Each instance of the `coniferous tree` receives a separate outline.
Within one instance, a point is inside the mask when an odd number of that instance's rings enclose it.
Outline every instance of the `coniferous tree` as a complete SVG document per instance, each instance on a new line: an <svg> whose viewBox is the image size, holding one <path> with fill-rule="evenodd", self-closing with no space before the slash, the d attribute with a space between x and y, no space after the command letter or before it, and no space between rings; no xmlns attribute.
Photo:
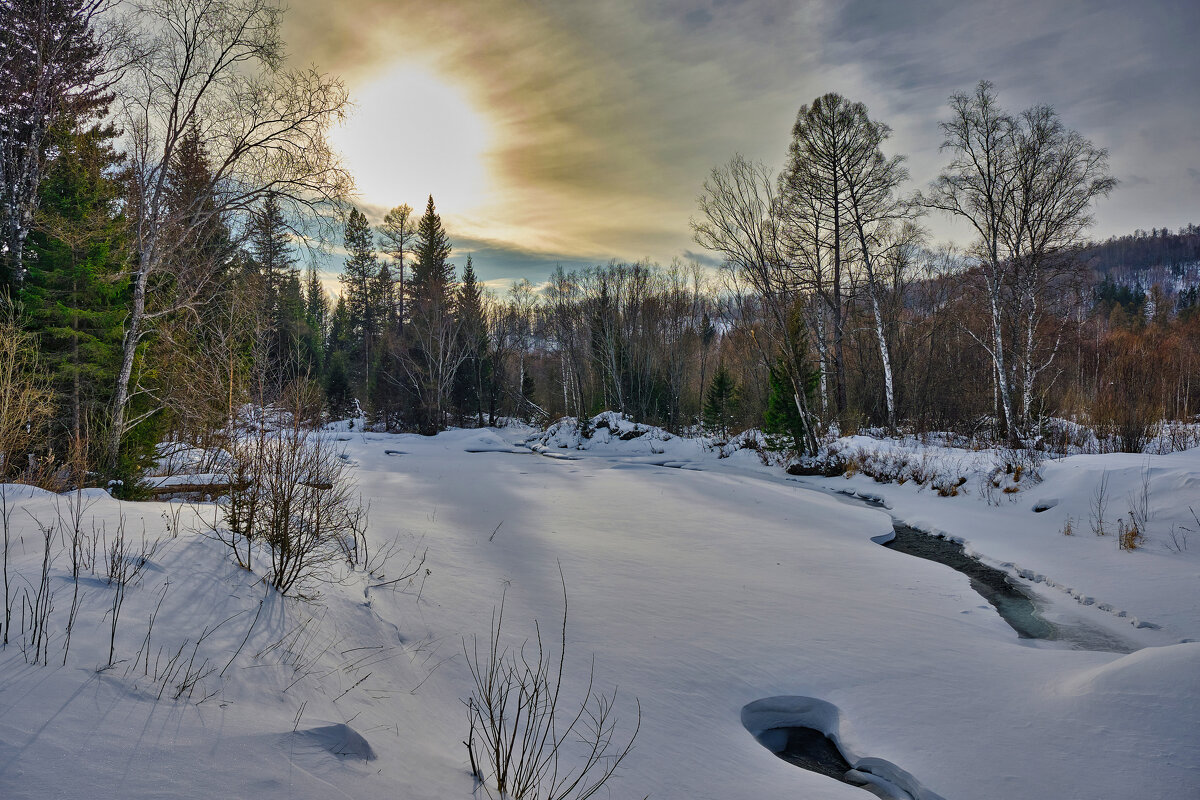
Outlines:
<svg viewBox="0 0 1200 800"><path fill-rule="evenodd" d="M97 39L93 21L112 6L111 0L10 0L0 11L0 283L19 288L24 278L24 246L34 223L40 184L46 174L47 158L53 158L52 131L103 117L111 98L104 80L104 51Z"/></svg>
<svg viewBox="0 0 1200 800"><path fill-rule="evenodd" d="M325 392L330 411L337 417L353 411L353 392L347 355L351 348L353 337L353 333L349 310L344 296L339 296L330 317L329 330L326 349L325 371Z"/></svg>
<svg viewBox="0 0 1200 800"><path fill-rule="evenodd" d="M311 328L319 334L319 339L324 340L328 325L330 312L328 298L321 283L319 275L315 265L310 263L307 267L304 288L304 297L306 317Z"/></svg>
<svg viewBox="0 0 1200 800"><path fill-rule="evenodd" d="M456 310L464 359L457 375L455 394L460 415L474 414L479 427L484 425L484 400L487 395L487 385L491 378L492 366L489 351L489 339L482 290L476 279L471 256L468 256L457 297Z"/></svg>
<svg viewBox="0 0 1200 800"><path fill-rule="evenodd" d="M121 161L111 144L117 133L110 128L98 126L79 131L66 126L51 132L56 155L39 189L39 211L28 241L25 263L28 272L20 297L30 316L31 327L37 331L44 365L48 368L60 409L51 433L58 444L87 437L91 425L103 425L102 412L109 399L119 363L123 294L128 282L120 277L126 255L122 220L119 213L120 184L110 176Z"/></svg>
<svg viewBox="0 0 1200 800"><path fill-rule="evenodd" d="M356 387L358 395L366 399L371 377L371 369L377 324L373 299L373 288L378 275L378 266L370 227L365 216L355 208L351 212L345 227L344 244L348 254L341 278L350 330L347 351L347 360L351 365L352 382Z"/></svg>
<svg viewBox="0 0 1200 800"><path fill-rule="evenodd" d="M314 355L307 329L306 310L287 223L275 195L268 193L259 211L252 215L248 232L250 254L262 277L265 290L262 298L263 312L271 327L269 362L270 369L285 382L312 369Z"/></svg>
<svg viewBox="0 0 1200 800"><path fill-rule="evenodd" d="M397 307L396 311L398 333L402 333L405 319L405 309L406 291L405 282L408 256L413 255L417 232L412 207L405 203L392 209L387 213L379 230L381 251L389 255L392 259L393 266L390 271L395 287L394 295Z"/></svg>
<svg viewBox="0 0 1200 800"><path fill-rule="evenodd" d="M234 249L230 231L216 195L216 186L206 146L200 135L198 127L193 126L185 133L167 169L165 201L167 214L172 222L169 233L170 250L167 255L168 273L159 288L201 298L196 304L203 304L204 300L228 273Z"/></svg>
<svg viewBox="0 0 1200 800"><path fill-rule="evenodd" d="M370 283L370 298L376 331L372 359L371 380L367 389L372 411L390 429L395 412L395 392L391 390L390 381L384 379L384 375L392 372L392 354L396 352L399 334L398 307L396 300L396 288L388 263L380 261L378 271Z"/></svg>
<svg viewBox="0 0 1200 800"><path fill-rule="evenodd" d="M414 303L431 303L446 307L449 291L454 279L454 267L449 261L452 248L440 217L436 212L434 201L430 195L425 212L419 221L416 234L415 258L409 295Z"/></svg>
<svg viewBox="0 0 1200 800"><path fill-rule="evenodd" d="M792 381L783 374L784 365L780 364L768 374L769 388L766 407L763 418L763 430L767 435L768 444L775 449L793 448L799 454L810 454L807 444L808 427L812 422L801 415L794 398ZM818 377L815 372L809 372L804 383L806 393L810 402Z"/></svg>
<svg viewBox="0 0 1200 800"><path fill-rule="evenodd" d="M296 272L290 233L275 194L267 194L259 211L252 215L249 232L249 243L251 255L266 278L269 287L273 295L278 295L285 280Z"/></svg>
<svg viewBox="0 0 1200 800"><path fill-rule="evenodd" d="M417 227L416 258L409 287L408 311L410 318L400 359L405 386L416 399L415 420L422 433L433 434L444 426L444 413L453 390L456 374L463 357L458 323L453 314L454 267L449 261L451 250L449 239L430 195L426 210Z"/></svg>
<svg viewBox="0 0 1200 800"><path fill-rule="evenodd" d="M723 361L719 365L707 392L703 409L703 426L706 432L723 439L727 439L736 418L737 408L737 388L732 376Z"/></svg>
<svg viewBox="0 0 1200 800"><path fill-rule="evenodd" d="M155 327L154 336L146 337L147 357L158 369L140 372L141 387L153 390L168 412L159 424L176 423L181 432L203 435L220 420L229 421L235 407L243 401L238 389L245 388L251 342L260 335L255 329L267 327L260 313L266 282L235 243L218 195L217 179L212 170L208 149L196 125L187 130L166 170L165 212L170 222L163 234L162 269L156 273L150 298L156 308L177 307L182 313L165 317ZM195 384L197 369L218 373L225 391L199 392ZM187 354L188 358L174 358L176 352ZM152 406L141 413L150 414Z"/></svg>

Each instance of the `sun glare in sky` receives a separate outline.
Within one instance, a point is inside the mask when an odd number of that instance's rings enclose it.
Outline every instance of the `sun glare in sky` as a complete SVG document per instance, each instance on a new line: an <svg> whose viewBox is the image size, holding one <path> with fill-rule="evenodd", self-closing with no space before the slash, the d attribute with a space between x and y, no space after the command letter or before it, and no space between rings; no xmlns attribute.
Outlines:
<svg viewBox="0 0 1200 800"><path fill-rule="evenodd" d="M407 202L420 212L428 195L433 195L440 213L466 214L488 203L488 174L486 156L489 145L489 126L485 117L472 106L463 92L427 70L407 63L395 67L365 85L351 90L355 107L345 124L333 133L334 142L356 180L359 196L367 203L389 208Z"/></svg>

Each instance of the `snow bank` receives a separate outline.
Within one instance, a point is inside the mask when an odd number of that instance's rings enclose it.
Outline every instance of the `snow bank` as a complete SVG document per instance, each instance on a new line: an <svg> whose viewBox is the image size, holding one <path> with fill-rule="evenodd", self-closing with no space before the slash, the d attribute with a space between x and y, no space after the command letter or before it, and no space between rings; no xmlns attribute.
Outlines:
<svg viewBox="0 0 1200 800"><path fill-rule="evenodd" d="M596 688L619 687L617 714L625 727L642 715L639 738L611 788L613 797L862 799L862 790L784 763L751 736L770 714L798 714L798 706L764 708L744 726L745 710L764 698L808 698L813 713L863 769L910 790L958 800L1176 798L1200 794L1200 756L1195 735L1200 645L1178 640L1200 637L1196 543L1179 553L1163 545L1170 525L1186 522L1200 468L1198 451L1151 457L1082 456L1046 463L1043 480L989 503L972 480L947 498L914 483L880 484L861 474L846 479L794 478L742 448L725 458L707 442L671 437L611 416L587 438L573 421L536 435L527 429L453 431L432 437L343 430L360 489L371 504L370 550L398 554L374 573L345 570L311 602L280 598L199 532L168 538L168 517L179 504L123 503L97 495L88 513L109 542L120 521L135 540L167 537L126 597L108 666L113 588L105 580L104 558L80 583L81 606L64 667L65 626L74 587L61 538L54 538L49 665L27 663L18 638L0 653L0 794L6 798L228 796L466 798L479 791L468 772L464 704L473 683L462 654L464 637L488 634L493 609L506 592L506 632L513 647L562 618L560 568L570 595L564 696L583 696L593 667ZM892 526L888 515L830 495L839 489L877 495L904 522L958 536L991 562L1031 573L1051 612L1104 620L1143 650L1124 656L1021 641L957 572L876 545ZM1131 553L1087 529L1087 498L1106 475L1114 514L1148 486L1149 542ZM22 489L24 510L14 514L13 585L37 586L43 541L33 519L54 520L62 498ZM391 585L412 553L429 555L413 577ZM1060 533L1068 515L1083 521L1074 536ZM1133 616L1160 628L1136 628Z"/></svg>

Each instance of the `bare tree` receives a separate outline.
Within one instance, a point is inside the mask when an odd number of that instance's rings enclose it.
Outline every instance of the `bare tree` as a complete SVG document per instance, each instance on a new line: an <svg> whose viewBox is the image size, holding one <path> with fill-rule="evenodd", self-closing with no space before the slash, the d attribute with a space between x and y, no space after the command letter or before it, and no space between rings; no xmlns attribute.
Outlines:
<svg viewBox="0 0 1200 800"><path fill-rule="evenodd" d="M333 154L325 136L330 125L342 117L348 98L340 81L312 69L286 70L279 29L283 10L271 0L145 0L135 8L145 54L134 61L120 87L120 117L128 137L130 208L136 262L109 437L109 458L115 461L123 435L140 420L127 418L127 405L138 389L131 386L138 347L157 319L196 307L213 275L193 274L170 282L173 289L168 298L148 298L148 291L160 273L172 267L172 251L196 227L249 214L269 193L295 218L317 219L348 190L350 179ZM202 208L171 209L168 170L188 135L198 135L211 162L210 188Z"/></svg>
<svg viewBox="0 0 1200 800"><path fill-rule="evenodd" d="M991 83L982 80L973 95L961 93L951 96L952 119L941 124L944 140L941 148L954 152L954 158L922 199L928 206L967 220L978 236L974 249L985 283L989 304L989 334L986 340L971 333L991 357L997 397L996 414L1003 435L1013 436L1013 422L1010 418L1011 394L1006 367L1005 342L1003 338L1002 300L1004 288L1004 231L1007 219L1011 218L1014 178L1011 151L1013 120L998 107Z"/></svg>
<svg viewBox="0 0 1200 800"><path fill-rule="evenodd" d="M971 334L990 356L996 388L996 415L1002 434L1015 442L1028 424L1034 380L1053 361L1056 345L1046 350L1039 341L1045 300L1065 273L1066 257L1090 221L1091 203L1110 192L1117 182L1107 174L1107 152L1062 125L1052 108L1039 105L1014 118L998 106L992 84L981 80L973 94L960 93L951 97L952 118L941 125L944 136L943 148L952 151L954 158L921 201L928 206L968 221L977 236L973 251L983 278L989 305L989 331Z"/></svg>
<svg viewBox="0 0 1200 800"><path fill-rule="evenodd" d="M399 376L388 376L390 380L412 391L422 412L422 432L433 433L443 428L456 374L469 355L463 341L464 337L460 321L441 303L412 303L408 332L397 359L401 368Z"/></svg>
<svg viewBox="0 0 1200 800"><path fill-rule="evenodd" d="M1091 221L1090 207L1095 198L1107 195L1117 183L1107 172L1107 154L1075 131L1066 129L1050 106L1040 105L1022 112L1014 127L1014 191L1011 221L1004 227L1011 279L1010 301L1013 326L1013 378L1019 389L1014 415L1025 432L1029 432L1035 380L1055 361L1063 330L1070 318L1061 305L1072 301L1082 280L1083 266L1074 251Z"/></svg>
<svg viewBox="0 0 1200 800"><path fill-rule="evenodd" d="M813 453L816 448L815 418L808 407L806 387L806 349L797 336L796 318L800 304L794 274L781 254L779 210L781 206L776 193L774 176L763 165L750 162L737 154L727 165L713 170L698 201L702 217L692 220L693 235L697 243L723 256L736 292L738 284L747 285L761 301L771 340L778 345L797 411L804 422L802 449ZM775 360L770 348L754 339L764 364L772 369Z"/></svg>
<svg viewBox="0 0 1200 800"><path fill-rule="evenodd" d="M780 219L779 246L794 274L793 281L822 300L831 324L817 328L822 341L819 347L833 355L835 406L840 415L848 409L845 342L848 307L855 295L849 253L849 237L847 165L860 132L860 122L866 118L865 108L847 101L839 95L830 93L819 97L810 105L801 106L794 124L787 165L781 178L778 215ZM825 314L821 314L817 319L823 324Z"/></svg>

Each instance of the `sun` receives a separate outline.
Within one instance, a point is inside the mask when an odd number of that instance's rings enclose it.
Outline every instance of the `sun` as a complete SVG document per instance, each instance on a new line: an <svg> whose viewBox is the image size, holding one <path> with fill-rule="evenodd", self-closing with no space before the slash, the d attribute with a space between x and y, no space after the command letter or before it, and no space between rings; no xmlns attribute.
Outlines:
<svg viewBox="0 0 1200 800"><path fill-rule="evenodd" d="M401 64L352 92L355 108L345 123L332 133L333 142L356 181L359 196L367 203L387 208L407 202L420 210L427 195L432 194L440 212L464 215L487 204L488 186L487 153L489 146L489 125L485 116L475 109L461 90L426 69L410 64Z"/></svg>

